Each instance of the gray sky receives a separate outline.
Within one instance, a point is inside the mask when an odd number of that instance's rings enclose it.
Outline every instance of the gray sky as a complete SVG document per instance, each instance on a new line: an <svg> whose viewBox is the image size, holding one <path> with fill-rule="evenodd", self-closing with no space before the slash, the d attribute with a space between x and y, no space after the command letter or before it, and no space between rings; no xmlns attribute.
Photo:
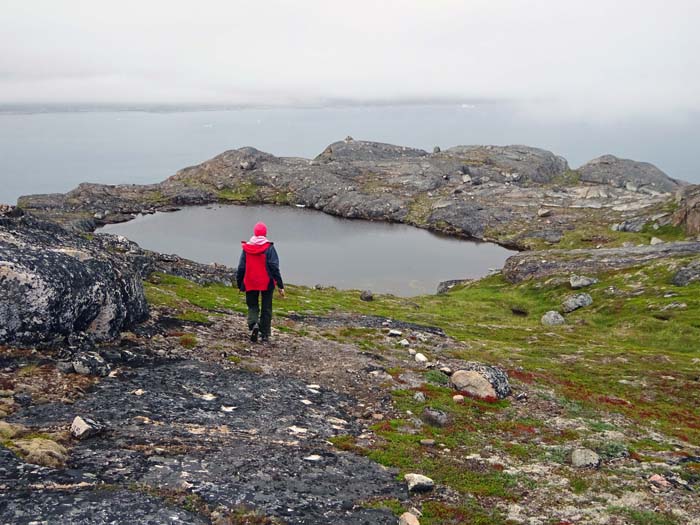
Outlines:
<svg viewBox="0 0 700 525"><path fill-rule="evenodd" d="M555 113L618 116L637 114L679 114L700 110L700 0L404 0L398 1L268 0L185 1L173 0L1 0L0 15L0 103L64 102L107 103L312 104L329 100L390 101L413 99L505 99L523 102L525 108L545 105Z"/></svg>

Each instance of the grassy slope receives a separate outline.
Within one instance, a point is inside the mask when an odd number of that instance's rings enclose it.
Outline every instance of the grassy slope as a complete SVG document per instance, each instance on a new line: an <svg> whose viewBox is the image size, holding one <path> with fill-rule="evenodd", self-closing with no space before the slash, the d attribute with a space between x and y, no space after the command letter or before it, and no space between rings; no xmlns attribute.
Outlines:
<svg viewBox="0 0 700 525"><path fill-rule="evenodd" d="M593 296L593 305L568 315L565 327L542 327L539 319L547 310L558 308L564 298L573 293L565 278L511 285L498 276L486 278L445 295L410 298L379 296L371 303L360 301L358 292L288 286L288 299L275 301L275 316L291 313L324 314L336 311L368 314L442 327L451 337L467 343L467 350L455 351L456 357L498 364L508 369L512 379L551 390L572 415L589 420L592 433L609 428L598 416L604 413L620 413L648 428L681 441L700 445L700 394L697 363L700 353L700 283L678 288L669 283L675 267L684 260L674 260L599 276L601 282L585 290ZM511 458L526 461L547 458L548 462L562 460L558 445L581 437L577 433L553 432L544 421L513 419L510 401L490 405L469 399L463 406L453 405L450 390L428 381L425 390L430 404L452 413L456 423L448 429L421 428L418 433L405 433L406 418L377 424L374 431L383 440L371 450L357 449L351 437L337 439L337 446L364 453L379 462L406 471L420 471L462 493L477 496L448 508L435 502L425 502L422 523L458 523L462 516L469 516L469 523L500 523L504 517L493 511L493 501L516 501L537 481L506 473L497 465L489 471L421 446L420 439L435 438L448 447L466 451L480 449L488 437L489 446ZM190 316L193 308L208 310L227 308L243 312L246 305L237 291L223 286L200 286L176 277L156 275L146 285L149 302L172 306ZM618 445L642 461L656 451L674 448L665 441L642 440ZM420 413L423 405L413 400L413 390L399 390L392 393L398 411ZM571 479L571 491L611 490L603 476ZM350 339L357 344L371 346L374 334L346 328L333 336ZM632 517L626 509L619 509L629 523L676 523L671 517L651 516L655 521ZM683 303L687 307L662 310L671 303ZM603 456L617 454L616 450L598 449ZM392 508L399 502L382 502Z"/></svg>

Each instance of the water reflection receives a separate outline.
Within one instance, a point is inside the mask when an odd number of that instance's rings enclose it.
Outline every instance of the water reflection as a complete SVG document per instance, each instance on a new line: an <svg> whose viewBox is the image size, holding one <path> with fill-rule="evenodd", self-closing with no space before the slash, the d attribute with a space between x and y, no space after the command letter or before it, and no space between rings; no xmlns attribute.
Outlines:
<svg viewBox="0 0 700 525"><path fill-rule="evenodd" d="M318 284L335 286L339 288L364 289L404 296L434 293L439 282L448 279L481 277L491 268L500 267L511 252L495 244L471 242L434 235L427 231L403 225L336 218L316 211L287 207L263 206L216 206L187 208L177 212L143 216L127 223L106 226L101 231L123 235L145 248L166 253L172 253L204 263L217 262L232 266L237 264L240 251L240 241L248 238L255 223L263 220L268 226L268 237L274 242L280 255L282 274L287 282L312 286Z"/></svg>

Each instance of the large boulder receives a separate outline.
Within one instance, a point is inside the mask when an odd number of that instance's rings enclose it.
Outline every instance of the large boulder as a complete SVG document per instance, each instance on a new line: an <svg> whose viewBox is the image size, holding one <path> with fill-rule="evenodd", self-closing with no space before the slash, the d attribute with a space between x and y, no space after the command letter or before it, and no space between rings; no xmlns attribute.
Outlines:
<svg viewBox="0 0 700 525"><path fill-rule="evenodd" d="M604 155L586 163L577 170L580 176L580 180L586 182L607 184L617 187L627 188L634 191L641 191L649 193L667 193L676 191L680 186L679 182L671 178L658 168L649 163L619 158L613 155Z"/></svg>
<svg viewBox="0 0 700 525"><path fill-rule="evenodd" d="M700 281L700 259L697 259L684 266L677 271L672 278L672 283L677 286L686 286L691 283Z"/></svg>
<svg viewBox="0 0 700 525"><path fill-rule="evenodd" d="M54 223L41 221L28 215L23 215L15 209L0 215L0 344L29 345L64 342L76 334L84 333L97 342L113 339L123 330L146 318L148 311L141 279L120 254L105 251L87 238L69 231Z"/></svg>
<svg viewBox="0 0 700 525"><path fill-rule="evenodd" d="M450 382L455 389L475 397L489 399L502 399L506 397L511 393L507 373L500 368L478 363L471 362L466 364L463 368L454 372L450 378Z"/></svg>

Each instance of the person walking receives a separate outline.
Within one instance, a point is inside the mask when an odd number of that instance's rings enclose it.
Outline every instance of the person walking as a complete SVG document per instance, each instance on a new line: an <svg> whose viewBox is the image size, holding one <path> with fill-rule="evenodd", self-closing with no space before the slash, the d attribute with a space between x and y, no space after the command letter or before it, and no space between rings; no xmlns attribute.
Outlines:
<svg viewBox="0 0 700 525"><path fill-rule="evenodd" d="M248 309L247 319L251 342L257 342L259 334L263 343L268 342L271 332L272 306L274 290L277 286L281 297L285 297L284 286L279 267L279 258L273 243L267 239L267 228L264 223L260 222L254 225L253 236L247 241L241 241L242 248L237 271L237 283L239 290L246 292L246 302Z"/></svg>

